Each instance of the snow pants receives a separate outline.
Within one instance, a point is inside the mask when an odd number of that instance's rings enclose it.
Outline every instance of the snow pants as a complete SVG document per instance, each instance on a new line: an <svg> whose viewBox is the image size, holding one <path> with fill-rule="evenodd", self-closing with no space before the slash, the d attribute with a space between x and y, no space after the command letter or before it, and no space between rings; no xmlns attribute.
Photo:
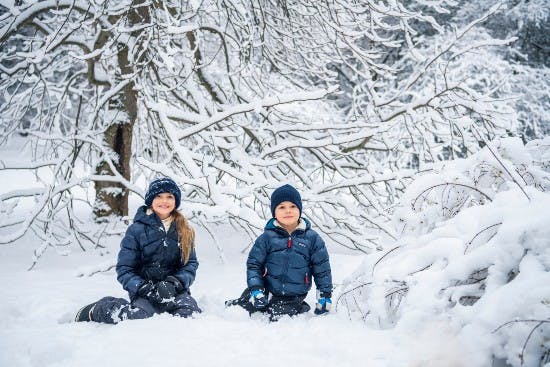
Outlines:
<svg viewBox="0 0 550 367"><path fill-rule="evenodd" d="M226 302L227 306L235 305L239 305L250 313L261 312L268 314L271 321L275 321L284 315L293 316L310 311L310 306L304 300L307 295L291 296L270 296L266 294L269 300L268 305L264 310L256 310L249 301L250 295L250 291L247 287L238 299Z"/></svg>
<svg viewBox="0 0 550 367"><path fill-rule="evenodd" d="M92 321L114 324L124 320L139 319L143 319L151 317L155 314L166 312L176 316L185 317L189 317L195 312L200 313L201 311L196 302L189 293L185 292L177 295L174 300L170 305L157 305L144 298L139 297L130 302L123 298L105 297L96 302L92 310L91 315Z"/></svg>

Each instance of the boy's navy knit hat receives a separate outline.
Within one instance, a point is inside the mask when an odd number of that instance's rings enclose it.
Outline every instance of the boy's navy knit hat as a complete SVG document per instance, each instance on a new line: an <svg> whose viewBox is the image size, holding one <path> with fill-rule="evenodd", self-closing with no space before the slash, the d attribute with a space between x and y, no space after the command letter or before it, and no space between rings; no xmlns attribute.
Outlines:
<svg viewBox="0 0 550 367"><path fill-rule="evenodd" d="M179 188L175 182L171 179L167 177L163 177L155 180L151 182L146 193L145 198L145 205L149 207L152 205L153 200L158 194L165 193L170 193L174 195L176 201L175 206L176 210L180 206L181 200L181 192Z"/></svg>
<svg viewBox="0 0 550 367"><path fill-rule="evenodd" d="M275 217L275 210L278 205L284 201L288 201L294 203L298 207L301 217L302 209L302 202L301 197L298 191L292 186L288 184L285 184L274 191L271 196L271 212L273 217Z"/></svg>

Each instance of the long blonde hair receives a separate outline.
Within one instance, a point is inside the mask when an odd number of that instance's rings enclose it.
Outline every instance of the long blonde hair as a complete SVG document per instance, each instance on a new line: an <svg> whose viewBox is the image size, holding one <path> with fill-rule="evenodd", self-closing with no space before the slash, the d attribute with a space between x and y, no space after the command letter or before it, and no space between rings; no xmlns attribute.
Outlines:
<svg viewBox="0 0 550 367"><path fill-rule="evenodd" d="M178 237L183 264L187 263L190 257L191 252L195 245L195 231L190 225L187 219L179 211L175 209L172 213L174 220Z"/></svg>

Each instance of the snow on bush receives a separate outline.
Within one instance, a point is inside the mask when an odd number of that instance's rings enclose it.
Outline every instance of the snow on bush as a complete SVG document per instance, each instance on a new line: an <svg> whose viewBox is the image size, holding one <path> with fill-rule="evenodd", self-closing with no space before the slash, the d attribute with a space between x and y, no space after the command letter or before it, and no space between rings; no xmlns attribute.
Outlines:
<svg viewBox="0 0 550 367"><path fill-rule="evenodd" d="M445 326L453 329L464 347L470 352L462 356L472 366L508 365L515 366L550 366L550 137L523 145L517 137L491 142L480 152L468 158L444 163L428 174L420 175L406 191L394 213L394 225L401 235L392 248L381 255L369 255L363 264L344 285L337 303L337 311L348 313L351 318L362 318L370 327L426 329Z"/></svg>

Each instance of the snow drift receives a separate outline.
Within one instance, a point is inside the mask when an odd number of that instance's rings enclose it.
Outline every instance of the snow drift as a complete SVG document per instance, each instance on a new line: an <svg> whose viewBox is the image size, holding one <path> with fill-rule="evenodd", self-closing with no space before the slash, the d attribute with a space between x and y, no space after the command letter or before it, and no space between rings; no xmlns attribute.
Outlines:
<svg viewBox="0 0 550 367"><path fill-rule="evenodd" d="M393 222L401 236L384 255L369 255L361 266L346 282L337 303L338 312L345 310L351 318L362 318L370 327L418 330L419 334L432 334L436 339L443 329L453 330L457 338L452 349L472 352L461 356L471 365L550 366L550 200L550 138L531 142L524 146L519 139L509 138L491 143L478 153L468 158L444 163L431 173L419 176L406 191L394 213Z"/></svg>

